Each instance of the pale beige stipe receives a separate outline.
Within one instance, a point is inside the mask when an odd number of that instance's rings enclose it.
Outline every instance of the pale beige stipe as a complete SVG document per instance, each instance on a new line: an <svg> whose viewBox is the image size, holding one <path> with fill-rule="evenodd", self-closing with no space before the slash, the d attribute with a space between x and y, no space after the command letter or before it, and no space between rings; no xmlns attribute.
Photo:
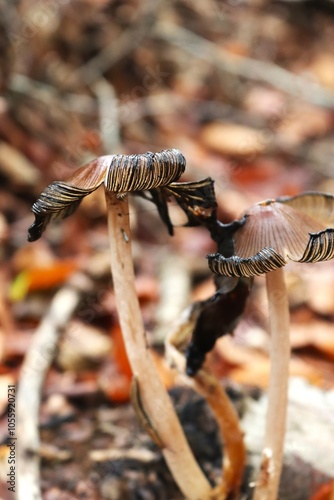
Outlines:
<svg viewBox="0 0 334 500"><path fill-rule="evenodd" d="M283 268L267 273L266 276L267 294L268 298L271 339L270 344L270 357L271 363L268 396L268 405L263 452L260 473L258 478L253 500L277 500L279 484L283 462L283 452L286 424L286 419L288 395L288 386L290 351L289 326L289 309Z"/></svg>
<svg viewBox="0 0 334 500"><path fill-rule="evenodd" d="M177 484L186 498L192 500L202 500L209 497L211 487L198 465L189 447L169 397L159 377L152 357L148 347L138 300L134 286L134 272L132 259L129 220L129 208L127 199L121 200L117 199L115 195L106 191L109 234L110 242L112 275L116 301L120 323L127 352L133 372L139 385L141 403L153 427L164 444L162 452Z"/></svg>

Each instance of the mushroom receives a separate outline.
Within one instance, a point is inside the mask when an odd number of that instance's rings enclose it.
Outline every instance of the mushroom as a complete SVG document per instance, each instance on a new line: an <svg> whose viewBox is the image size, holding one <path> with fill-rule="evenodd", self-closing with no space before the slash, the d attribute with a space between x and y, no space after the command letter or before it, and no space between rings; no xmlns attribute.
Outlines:
<svg viewBox="0 0 334 500"><path fill-rule="evenodd" d="M287 293L284 279L283 268L289 260L308 263L331 259L334 255L334 197L328 194L313 192L309 192L293 197L283 197L260 202L246 211L243 218L244 223L233 234L234 254L227 256L220 253L208 255L209 267L215 274L233 277L249 277L266 274L266 284L269 307L271 338L270 356L271 366L268 395L268 405L262 462L253 500L276 500L278 496L279 481L282 467L284 438L285 432L290 351L289 336L289 311Z"/></svg>
<svg viewBox="0 0 334 500"><path fill-rule="evenodd" d="M150 191L152 201L156 203L171 233L172 227L166 206L166 199L175 192L181 204L186 192L192 200L194 193L201 198L201 183L175 183L185 170L185 159L180 151L173 149L155 153L150 152L140 155L114 155L100 157L79 169L65 182L55 181L46 188L32 208L35 215L35 221L29 229L29 241L38 240L50 220L63 218L73 213L83 198L104 183L106 199L113 284L120 323L128 356L134 376L137 403L146 419L150 434L161 448L167 463L179 487L186 498L195 499L208 497L211 487L195 460L186 440L168 395L159 377L151 354L148 348L144 327L134 283L134 272L132 260L128 197L129 193L138 194L142 191Z"/></svg>
<svg viewBox="0 0 334 500"><path fill-rule="evenodd" d="M206 300L194 302L183 313L178 323L166 338L165 344L167 357L171 365L179 370L182 375L185 371L189 378L185 380L190 386L205 398L214 415L221 434L223 445L223 457L221 481L218 482L212 493L212 498L222 499L229 498L238 498L244 472L246 460L246 454L242 432L236 410L220 381L211 373L208 365L203 366L206 355L213 347L218 338L233 331L242 314L253 282L253 278L240 278L220 276L215 275L216 292ZM216 204L211 202L214 198L213 185L206 183L199 192L206 195L201 200L201 196L194 196L185 203L187 193L178 201L188 218L188 224L194 225L201 224L210 232L211 237L217 246L217 251L227 256L233 255L234 250L233 235L245 221L245 219L227 224L221 223L217 218Z"/></svg>

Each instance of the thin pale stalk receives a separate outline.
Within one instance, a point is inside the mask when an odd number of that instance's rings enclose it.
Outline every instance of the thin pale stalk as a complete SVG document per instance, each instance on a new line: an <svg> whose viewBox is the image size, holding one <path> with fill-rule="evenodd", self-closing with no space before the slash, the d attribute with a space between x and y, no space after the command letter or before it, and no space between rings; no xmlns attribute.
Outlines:
<svg viewBox="0 0 334 500"><path fill-rule="evenodd" d="M127 199L120 200L112 193L106 192L109 234L111 255L111 266L115 296L122 332L127 353L136 382L139 386L141 404L144 409L152 427L163 444L162 452L177 484L186 498L196 500L209 497L211 487L198 465L190 449L167 392L160 379L152 356L148 346L140 308L134 284L134 272L132 258L129 219L129 208Z"/></svg>
<svg viewBox="0 0 334 500"><path fill-rule="evenodd" d="M202 395L205 399L214 415L219 428L224 448L224 457L222 467L222 478L221 482L217 487L213 489L210 495L210 500L220 500L238 498L240 486L243 476L246 460L246 452L243 437L243 432L240 427L238 415L230 399L217 378L204 366L193 378L186 377L185 383ZM176 367L182 374L185 372L185 358L180 350L193 331L195 319L191 317L188 309L177 326L168 336L165 343L167 358L172 366Z"/></svg>
<svg viewBox="0 0 334 500"><path fill-rule="evenodd" d="M195 387L205 398L211 409L217 421L224 445L224 456L222 470L222 482L214 491L211 497L212 499L237 498L238 496L244 471L246 459L246 453L243 438L243 433L240 427L237 413L231 401L227 395L224 389L216 378L203 367L194 377Z"/></svg>
<svg viewBox="0 0 334 500"><path fill-rule="evenodd" d="M288 397L288 386L290 351L289 326L289 309L283 269L278 269L266 274L266 283L269 307L271 338L270 353L271 367L268 394L268 408L267 412L264 445L260 472L253 500L277 500L279 485L283 462L283 453L286 425L286 420Z"/></svg>

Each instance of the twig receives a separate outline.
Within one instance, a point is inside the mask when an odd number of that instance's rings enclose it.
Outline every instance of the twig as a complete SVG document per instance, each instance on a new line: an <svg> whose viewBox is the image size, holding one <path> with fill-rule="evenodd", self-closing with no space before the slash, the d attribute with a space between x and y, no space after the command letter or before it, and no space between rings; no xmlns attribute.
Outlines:
<svg viewBox="0 0 334 500"><path fill-rule="evenodd" d="M285 92L316 105L328 108L334 108L334 92L326 89L316 82L292 73L285 69L275 64L238 55L232 54L213 43L185 28L166 22L158 22L154 28L154 36L168 41L197 58L214 64L224 72L240 77L268 84Z"/></svg>
<svg viewBox="0 0 334 500"><path fill-rule="evenodd" d="M164 254L160 260L159 279L160 287L161 291L159 304L155 316L156 327L154 333L154 341L159 344L165 341L167 334L170 330L170 325L177 320L189 301L190 291L190 279L188 270L185 259L174 255L170 256Z"/></svg>
<svg viewBox="0 0 334 500"><path fill-rule="evenodd" d="M9 91L15 94L21 94L33 99L38 100L48 105L53 104L56 100L56 105L69 112L69 110L80 113L90 115L96 113L96 104L95 99L88 95L68 92L61 92L54 86L30 78L25 75L18 73L13 73L8 84Z"/></svg>
<svg viewBox="0 0 334 500"><path fill-rule="evenodd" d="M40 488L40 459L39 455L40 441L38 428L40 403L42 388L47 372L57 352L57 347L59 336L73 313L81 297L81 291L86 285L86 281L83 276L78 274L71 279L68 285L59 291L53 299L49 309L34 335L32 343L25 357L20 374L17 399L17 411L18 449L17 500L38 500L42 498Z"/></svg>
<svg viewBox="0 0 334 500"><path fill-rule="evenodd" d="M76 86L80 81L80 84L84 83L89 85L101 78L105 72L139 45L140 41L146 36L155 20L155 13L160 4L160 0L147 0L141 9L140 18L137 22L133 23L131 28L122 33L118 38L107 45L94 57L78 69L72 73L69 80L65 85L67 88L72 83Z"/></svg>
<svg viewBox="0 0 334 500"><path fill-rule="evenodd" d="M113 86L105 79L103 77L91 86L97 97L99 114L100 131L104 150L107 154L117 153L121 151L120 129L119 118L119 103Z"/></svg>

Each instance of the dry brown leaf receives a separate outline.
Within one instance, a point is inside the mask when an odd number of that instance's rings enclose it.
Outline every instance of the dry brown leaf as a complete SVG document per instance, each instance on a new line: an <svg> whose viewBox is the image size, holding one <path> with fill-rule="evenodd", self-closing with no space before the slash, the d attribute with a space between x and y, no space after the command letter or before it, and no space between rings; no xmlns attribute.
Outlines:
<svg viewBox="0 0 334 500"><path fill-rule="evenodd" d="M316 493L312 496L311 500L334 500L334 480L331 481L321 486Z"/></svg>
<svg viewBox="0 0 334 500"><path fill-rule="evenodd" d="M107 362L100 371L98 381L98 386L106 396L108 398L113 402L122 404L128 402L130 398L131 384L131 378L127 374L121 373L116 365L111 362Z"/></svg>
<svg viewBox="0 0 334 500"><path fill-rule="evenodd" d="M327 356L334 360L334 325L328 322L320 320L313 320L304 324L291 324L291 343L294 348L301 348L309 346L313 346Z"/></svg>
<svg viewBox="0 0 334 500"><path fill-rule="evenodd" d="M223 362L228 364L227 373L228 377L238 383L264 388L268 388L269 379L270 361L267 354L256 349L237 344L232 337L227 336L217 342L215 350ZM299 376L303 377L313 384L321 384L322 380L321 373L314 367L300 359L293 357L290 362L290 376Z"/></svg>
<svg viewBox="0 0 334 500"><path fill-rule="evenodd" d="M324 109L304 103L297 103L295 102L286 113L277 129L278 141L290 146L290 147L298 145L308 139L324 135L326 133L331 129L331 117L328 110Z"/></svg>
<svg viewBox="0 0 334 500"><path fill-rule="evenodd" d="M308 266L305 277L307 303L312 310L319 314L326 315L330 315L334 314L334 261L327 261L329 262L324 262L316 266Z"/></svg>
<svg viewBox="0 0 334 500"><path fill-rule="evenodd" d="M40 180L40 173L34 165L21 153L16 149L4 142L0 142L0 171L14 183L20 185L34 186Z"/></svg>
<svg viewBox="0 0 334 500"><path fill-rule="evenodd" d="M36 244L32 245L27 245L23 246L16 251L12 259L11 263L14 271L18 273L39 266L49 266L53 264L55 260L55 257L47 242L42 239Z"/></svg>
<svg viewBox="0 0 334 500"><path fill-rule="evenodd" d="M327 87L334 89L334 70L333 72L334 64L334 56L332 52L318 52L314 61L313 61L308 69L310 71L314 74L319 83Z"/></svg>
<svg viewBox="0 0 334 500"><path fill-rule="evenodd" d="M60 348L57 360L60 366L64 369L75 371L79 371L92 366L92 363L96 363L109 354L111 349L111 343L110 339L96 328L73 319L68 326L64 341L60 344Z"/></svg>
<svg viewBox="0 0 334 500"><path fill-rule="evenodd" d="M259 387L264 389L268 388L269 383L270 359L263 359L261 362L255 361L251 364L240 368L232 369L229 373L229 377L234 381L240 384L251 386ZM290 376L302 377L313 384L321 386L323 381L321 373L307 363L294 357L290 362L290 370L289 372Z"/></svg>
<svg viewBox="0 0 334 500"><path fill-rule="evenodd" d="M280 92L274 89L270 89L262 87L253 87L255 88L250 88L245 98L244 105L249 112L257 114L273 120L279 122L285 111L285 102L284 95Z"/></svg>
<svg viewBox="0 0 334 500"><path fill-rule="evenodd" d="M229 155L239 157L250 157L254 158L265 151L266 147L266 142L263 137L262 131L251 128L246 126L229 123L219 122L213 122L203 127L199 136L200 141L209 149L221 154Z"/></svg>

